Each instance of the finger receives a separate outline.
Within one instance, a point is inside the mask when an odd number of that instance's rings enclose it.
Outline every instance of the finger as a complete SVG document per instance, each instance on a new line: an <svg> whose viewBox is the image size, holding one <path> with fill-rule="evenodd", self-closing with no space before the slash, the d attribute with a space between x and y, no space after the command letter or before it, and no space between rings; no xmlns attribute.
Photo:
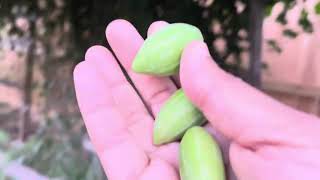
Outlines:
<svg viewBox="0 0 320 180"><path fill-rule="evenodd" d="M80 110L86 125L90 137L97 151L101 151L107 145L106 143L113 134L117 134L123 132L126 125L126 123L120 116L116 110L112 107L113 105L112 98L109 94L105 93L107 90L101 77L96 73L94 68L84 61L77 65L74 71L74 79L76 94ZM106 116L109 117L113 117L112 119L104 117ZM107 126L102 126L102 124L107 124Z"/></svg>
<svg viewBox="0 0 320 180"><path fill-rule="evenodd" d="M107 39L114 52L122 65L127 72L134 84L145 101L147 105L151 110L154 116L158 112L165 100L169 98L172 93L176 90L176 88L172 81L168 78L159 78L147 75L138 74L133 72L131 68L132 61L133 61L136 54L141 46L143 42L143 38L139 34L135 28L128 22L124 20L117 20L110 23L106 29L106 33Z"/></svg>
<svg viewBox="0 0 320 180"><path fill-rule="evenodd" d="M109 50L101 46L93 46L87 51L86 55L86 59L87 63L92 65L99 74L104 81L104 85L106 86L104 93L108 94L112 97L111 100L113 102L113 106L119 113L126 123L126 128L129 132L135 139L138 144L147 152L154 151L155 148L152 143L152 137L153 121L151 117L148 113L140 98L130 84L125 78L122 72L115 59Z"/></svg>
<svg viewBox="0 0 320 180"><path fill-rule="evenodd" d="M134 57L138 49L142 44L142 38L135 29L130 23L123 20L118 20L108 25L106 32L107 38L110 45L117 56L119 60L140 92L147 103L152 110L155 115L162 104L176 89L172 82L165 78L157 78L150 76L136 74L132 72L131 68L131 64ZM175 167L177 166L176 149L178 149L176 145L170 144L157 149L153 154L157 154L157 156L164 159ZM124 38L119 32L118 29L126 29L126 33ZM152 132L150 132L150 136L145 134L150 142L152 137ZM125 44L125 47L121 46L119 43Z"/></svg>
<svg viewBox="0 0 320 180"><path fill-rule="evenodd" d="M292 141L289 136L301 132L297 125L301 126L298 119L306 119L306 116L276 101L241 81L233 77L222 70L214 63L210 56L206 45L202 42L192 42L188 46L183 52L180 73L182 86L188 96L195 105L199 107L211 123L214 128L233 140L248 145L252 145L252 142L263 141L270 143L288 142ZM305 124L306 128L312 128ZM303 143L302 137L300 143Z"/></svg>
<svg viewBox="0 0 320 180"><path fill-rule="evenodd" d="M126 131L127 123L128 123L114 107L113 99L108 92L109 92L105 82L97 72L95 67L85 61L77 65L74 71L74 79L77 98L82 115L91 140L98 154L105 171L110 179L115 179L124 180L129 178L127 177L135 177L142 173L142 172L148 164L148 158L142 148L137 145L131 135Z"/></svg>
<svg viewBox="0 0 320 180"><path fill-rule="evenodd" d="M149 26L147 34L148 34L148 37L152 35L154 33L160 30L170 24L165 21L156 21L154 22Z"/></svg>
<svg viewBox="0 0 320 180"><path fill-rule="evenodd" d="M113 104L128 122L128 124L134 124L136 120L140 120L133 116L147 116L147 112L142 102L139 97L126 79L120 68L117 63L110 51L102 46L93 46L87 50L85 57L88 64L92 64L92 68L94 68L101 77L100 78L104 81L104 85L106 89L105 93L112 97Z"/></svg>

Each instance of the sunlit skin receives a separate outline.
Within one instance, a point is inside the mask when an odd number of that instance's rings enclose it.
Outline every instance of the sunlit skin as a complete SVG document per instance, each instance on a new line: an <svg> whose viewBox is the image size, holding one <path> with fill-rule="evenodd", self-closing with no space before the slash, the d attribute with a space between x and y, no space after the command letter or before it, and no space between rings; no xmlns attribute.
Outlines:
<svg viewBox="0 0 320 180"><path fill-rule="evenodd" d="M152 132L154 120L162 105L177 88L170 78L160 78L134 73L131 69L132 61L144 40L130 22L123 20L117 20L110 23L106 30L107 41L111 47L110 51L102 46L93 46L86 52L85 60L77 65L74 71L74 79L78 103L89 135L106 173L110 180L179 180L178 163L179 143L173 143L157 147L152 144ZM297 111L276 101L219 68L210 57L207 47L204 43L195 41L189 44L182 54L180 70L180 83L185 92L190 99L205 115L209 121L207 127L219 140L226 155L225 160L227 164L230 163L238 179L242 180L298 179L320 179L320 120L314 116ZM153 23L148 30L149 35L166 26L167 22L159 21ZM120 67L119 62L130 77L148 108L144 104L132 86L126 79ZM116 57L111 54L112 50Z"/></svg>

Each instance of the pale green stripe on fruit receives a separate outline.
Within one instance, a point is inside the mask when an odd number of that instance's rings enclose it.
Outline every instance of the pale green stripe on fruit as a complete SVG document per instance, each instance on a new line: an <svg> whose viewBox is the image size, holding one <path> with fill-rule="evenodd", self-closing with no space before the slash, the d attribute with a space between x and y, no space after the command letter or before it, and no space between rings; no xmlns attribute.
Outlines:
<svg viewBox="0 0 320 180"><path fill-rule="evenodd" d="M134 59L132 67L135 72L141 73L161 76L165 76L172 75L178 72L180 62L180 58L183 50L187 44L194 40L199 40L203 41L203 37L200 30L196 27L188 24L182 23L175 23L169 25L161 30L155 33L151 36L147 38Z"/></svg>
<svg viewBox="0 0 320 180"><path fill-rule="evenodd" d="M217 143L208 132L204 129L196 126L189 129L185 134L182 139L180 146L180 174L182 180L226 180L224 165L221 151Z"/></svg>
<svg viewBox="0 0 320 180"><path fill-rule="evenodd" d="M180 89L175 92L165 103L161 109L155 121L154 132L153 140L156 145L172 142L181 138L186 130L191 127L197 125L201 125L206 121L204 117L200 111L196 108L186 96L184 92Z"/></svg>

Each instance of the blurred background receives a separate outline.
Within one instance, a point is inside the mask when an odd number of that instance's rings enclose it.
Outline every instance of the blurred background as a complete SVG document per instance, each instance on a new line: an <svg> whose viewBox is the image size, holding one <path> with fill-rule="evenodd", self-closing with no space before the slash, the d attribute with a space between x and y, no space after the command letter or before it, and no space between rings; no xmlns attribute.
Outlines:
<svg viewBox="0 0 320 180"><path fill-rule="evenodd" d="M133 23L145 38L148 26L155 20L164 20L170 22L184 22L192 24L200 28L215 60L223 68L277 99L293 107L320 116L320 0L314 0L184 0L177 1L167 0L37 0L0 0L0 179L31 179L35 180L58 179L78 180L85 179L102 180L106 179L89 141L76 103L72 73L74 66L84 58L85 50L92 45L100 44L108 47L104 33L107 24L117 18L126 19Z"/></svg>

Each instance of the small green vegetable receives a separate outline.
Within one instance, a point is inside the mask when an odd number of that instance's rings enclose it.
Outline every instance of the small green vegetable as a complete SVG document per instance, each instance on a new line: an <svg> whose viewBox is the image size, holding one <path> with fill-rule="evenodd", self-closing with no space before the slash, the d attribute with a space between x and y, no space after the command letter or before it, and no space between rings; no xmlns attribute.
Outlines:
<svg viewBox="0 0 320 180"><path fill-rule="evenodd" d="M188 130L183 137L180 147L180 175L182 180L226 180L225 174L224 165L222 157L222 154L218 145L209 133L205 132L207 131L200 127L193 127Z"/></svg>
<svg viewBox="0 0 320 180"><path fill-rule="evenodd" d="M187 129L193 126L202 124L206 121L204 117L200 111L192 104L190 100L188 100L184 92L180 89L175 92L166 102L161 109L155 121L154 132L153 140L156 145L172 142L181 138Z"/></svg>
<svg viewBox="0 0 320 180"><path fill-rule="evenodd" d="M146 39L143 45L137 54L133 62L132 68L135 72L153 75L162 76L167 76L172 75L178 72L180 62L180 58L184 48L189 43L194 40L199 40L203 41L203 37L200 30L196 27L188 24L182 23L175 23L169 25L163 29L151 36Z"/></svg>

